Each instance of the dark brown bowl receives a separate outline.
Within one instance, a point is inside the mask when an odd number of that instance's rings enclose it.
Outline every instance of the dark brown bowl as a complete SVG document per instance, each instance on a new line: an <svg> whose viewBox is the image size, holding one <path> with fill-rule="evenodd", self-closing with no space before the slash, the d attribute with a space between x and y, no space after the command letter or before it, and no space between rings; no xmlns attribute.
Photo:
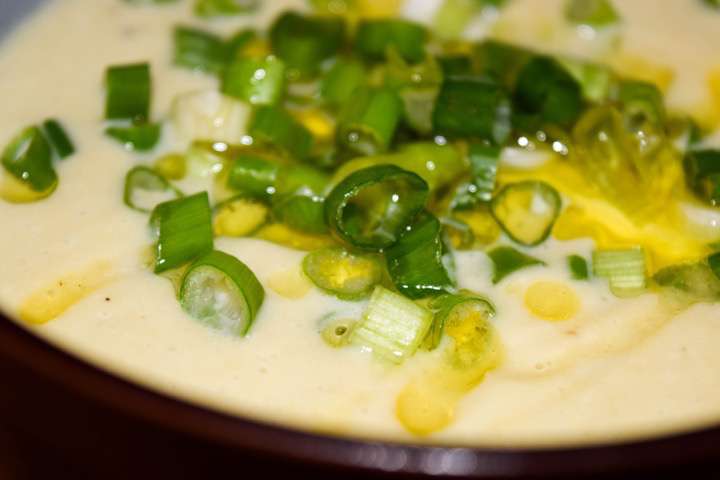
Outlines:
<svg viewBox="0 0 720 480"><path fill-rule="evenodd" d="M642 442L573 449L484 449L418 446L315 435L231 416L192 405L143 388L101 370L41 340L8 319L0 315L0 479L49 478L63 472L78 478L131 478L157 475L161 478L211 478L222 475L279 474L318 478L381 476L437 476L516 479L525 478L593 477L614 478L631 474L633 478L708 478L720 465L720 428Z"/></svg>

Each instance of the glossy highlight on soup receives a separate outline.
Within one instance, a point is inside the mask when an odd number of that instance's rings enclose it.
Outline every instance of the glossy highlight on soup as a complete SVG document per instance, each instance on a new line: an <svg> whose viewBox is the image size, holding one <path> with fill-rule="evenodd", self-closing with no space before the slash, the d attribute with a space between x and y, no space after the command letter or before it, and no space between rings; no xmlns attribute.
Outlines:
<svg viewBox="0 0 720 480"><path fill-rule="evenodd" d="M672 0L659 9L650 0L422 0L388 1L50 0L0 44L5 113L0 120L1 309L36 334L108 370L193 403L268 422L335 435L427 443L500 446L585 444L654 436L720 422L720 329L720 64L714 48L720 41L720 10L713 0Z"/></svg>

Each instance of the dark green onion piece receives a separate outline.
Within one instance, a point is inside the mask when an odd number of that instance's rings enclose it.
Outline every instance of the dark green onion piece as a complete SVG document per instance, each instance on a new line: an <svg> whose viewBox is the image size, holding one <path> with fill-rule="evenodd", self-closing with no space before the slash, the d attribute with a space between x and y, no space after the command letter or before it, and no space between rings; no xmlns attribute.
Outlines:
<svg viewBox="0 0 720 480"><path fill-rule="evenodd" d="M360 55L371 61L383 61L389 48L393 48L407 61L413 63L421 61L425 55L425 45L427 38L427 32L423 26L406 20L396 19L382 19L380 20L365 20L360 23L357 30L355 41L355 46Z"/></svg>
<svg viewBox="0 0 720 480"><path fill-rule="evenodd" d="M158 236L156 251L155 273L160 273L183 265L212 250L213 246L212 215L207 192L202 192L190 196L177 199L157 205L153 211L150 221L151 226Z"/></svg>
<svg viewBox="0 0 720 480"><path fill-rule="evenodd" d="M625 81L620 83L618 91L618 100L627 119L635 125L641 125L645 120L657 126L664 124L666 117L663 95L656 85L647 82L637 81Z"/></svg>
<svg viewBox="0 0 720 480"><path fill-rule="evenodd" d="M644 250L640 247L621 250L601 250L593 252L593 271L596 276L608 279L611 291L618 297L625 297L634 296L640 293L645 289L646 283L645 269L646 270Z"/></svg>
<svg viewBox="0 0 720 480"><path fill-rule="evenodd" d="M43 129L47 138L57 154L59 158L63 159L71 155L75 152L74 144L58 120L54 119L48 119L43 124Z"/></svg>
<svg viewBox="0 0 720 480"><path fill-rule="evenodd" d="M287 166L279 170L275 187L275 193L272 199L272 209L274 217L279 221L297 230L312 233L325 233L327 229L324 216L324 193L329 182L328 176L315 168L307 166Z"/></svg>
<svg viewBox="0 0 720 480"><path fill-rule="evenodd" d="M470 164L470 171L471 177L468 182L463 182L458 188L454 199L451 206L452 209L462 209L471 208L482 202L488 202L492 200L495 187L497 170L501 149L496 146L492 146L479 143L474 143L469 146L468 157Z"/></svg>
<svg viewBox="0 0 720 480"><path fill-rule="evenodd" d="M514 95L515 101L520 111L539 116L541 121L566 126L573 124L582 112L584 107L581 88L578 82L557 61L550 57L538 56L528 62L518 74Z"/></svg>
<svg viewBox="0 0 720 480"><path fill-rule="evenodd" d="M372 155L386 151L390 146L403 111L403 106L401 100L395 91L387 88L362 88L354 92L341 113L337 131L337 140L340 145L349 150L361 155Z"/></svg>
<svg viewBox="0 0 720 480"><path fill-rule="evenodd" d="M109 67L106 73L106 102L105 115L106 119L123 119L138 122L146 121L149 117L151 94L151 86L150 67L148 63L135 64Z"/></svg>
<svg viewBox="0 0 720 480"><path fill-rule="evenodd" d="M203 17L226 16L245 14L253 11L260 5L260 0L195 0L194 13L199 16Z"/></svg>
<svg viewBox="0 0 720 480"><path fill-rule="evenodd" d="M24 129L12 139L3 152L1 161L4 168L17 179L27 185L35 192L43 192L53 190L59 181L52 164L52 152L50 144L38 127L33 126Z"/></svg>
<svg viewBox="0 0 720 480"><path fill-rule="evenodd" d="M213 73L219 73L223 71L228 61L229 54L227 45L223 39L212 33L189 27L181 26L177 26L174 31L174 61L175 65L197 70Z"/></svg>
<svg viewBox="0 0 720 480"><path fill-rule="evenodd" d="M329 105L335 108L339 108L350 100L354 91L360 87L365 85L367 81L365 68L361 62L351 59L340 59L335 64L321 80L320 94L323 100Z"/></svg>
<svg viewBox="0 0 720 480"><path fill-rule="evenodd" d="M557 59L561 64L579 84L584 98L588 101L600 103L606 100L610 94L610 90L616 80L611 69L605 66L584 61L568 58Z"/></svg>
<svg viewBox="0 0 720 480"><path fill-rule="evenodd" d="M702 301L711 302L717 302L720 298L720 274L717 270L720 266L716 264L713 271L712 255L707 262L700 262L689 264L675 265L667 267L655 273L653 280L655 284L661 287L671 289L687 298L692 302L698 302ZM716 262L720 261L718 258Z"/></svg>
<svg viewBox="0 0 720 480"><path fill-rule="evenodd" d="M281 151L289 154L296 159L304 159L308 157L313 145L313 139L312 134L286 111L280 107L268 106L260 106L255 113L249 127L249 133L254 139L262 144L270 145Z"/></svg>
<svg viewBox="0 0 720 480"><path fill-rule="evenodd" d="M409 299L380 286L376 286L362 318L355 327L350 338L350 343L372 351L377 358L399 364L414 354L422 343L432 325L432 313Z"/></svg>
<svg viewBox="0 0 720 480"><path fill-rule="evenodd" d="M341 181L330 193L325 202L325 214L326 222L339 237L350 245L367 250L380 251L394 244L420 211L424 208L429 194L428 185L420 176L392 165L379 165L354 172Z"/></svg>
<svg viewBox="0 0 720 480"><path fill-rule="evenodd" d="M295 12L286 12L275 21L270 30L270 41L273 52L286 63L293 76L302 77L314 77L319 70L322 62L335 55L343 46L345 38L345 22L341 16L305 16Z"/></svg>
<svg viewBox="0 0 720 480"><path fill-rule="evenodd" d="M442 295L432 300L429 305L429 308L434 314L432 327L426 340L427 347L432 350L438 347L441 342L447 320L461 308L471 308L486 319L494 318L496 311L494 305L485 297L469 292L462 292L458 294L448 294Z"/></svg>
<svg viewBox="0 0 720 480"><path fill-rule="evenodd" d="M160 203L176 199L183 196L181 192L170 184L166 179L150 168L143 166L137 166L132 169L126 174L123 199L125 204L129 207L141 212L150 212Z"/></svg>
<svg viewBox="0 0 720 480"><path fill-rule="evenodd" d="M494 144L503 144L511 132L511 107L510 100L504 89L491 81L483 79L455 79L451 78L445 80L439 93L433 114L433 127L436 134L453 137L469 137L487 141Z"/></svg>
<svg viewBox="0 0 720 480"><path fill-rule="evenodd" d="M470 56L466 55L450 55L448 56L442 56L437 58L443 73L443 78L452 78L473 76L475 72L473 62Z"/></svg>
<svg viewBox="0 0 720 480"><path fill-rule="evenodd" d="M369 296L374 286L381 282L383 275L382 265L376 257L364 254L352 253L340 247L331 247L309 253L303 260L303 270L310 280L320 289L343 300L358 300Z"/></svg>
<svg viewBox="0 0 720 480"><path fill-rule="evenodd" d="M708 262L709 266L717 278L720 280L720 252L710 255L708 258Z"/></svg>
<svg viewBox="0 0 720 480"><path fill-rule="evenodd" d="M569 268L571 273L571 277L576 280L587 280L589 277L589 273L588 264L585 258L578 255L572 255L567 258Z"/></svg>
<svg viewBox="0 0 720 480"><path fill-rule="evenodd" d="M228 59L232 61L234 59L241 56L244 48L253 40L257 38L257 33L251 29L242 29L237 32L226 41L226 47L228 55Z"/></svg>
<svg viewBox="0 0 720 480"><path fill-rule="evenodd" d="M473 52L473 58L479 72L492 78L502 85L510 88L514 87L516 80L518 74L522 68L534 55L531 51L509 44L494 40L485 40L474 47Z"/></svg>
<svg viewBox="0 0 720 480"><path fill-rule="evenodd" d="M720 9L720 0L702 0L702 1L706 6L717 9Z"/></svg>
<svg viewBox="0 0 720 480"><path fill-rule="evenodd" d="M507 185L496 195L491 204L491 211L500 226L511 239L525 246L535 246L543 242L549 235L562 207L562 201L557 191L547 183L539 181L525 181Z"/></svg>
<svg viewBox="0 0 720 480"><path fill-rule="evenodd" d="M233 256L214 250L197 259L188 269L184 276L179 296L182 308L193 318L223 333L241 336L245 336L250 329L263 303L265 294L264 289L253 272L242 262Z"/></svg>
<svg viewBox="0 0 720 480"><path fill-rule="evenodd" d="M454 287L455 283L453 276L452 255L442 241L442 230L440 222L430 213L421 213L412 225L401 236L399 240L385 251L388 271L393 282L399 292L412 299L417 299L439 294Z"/></svg>
<svg viewBox="0 0 720 480"><path fill-rule="evenodd" d="M542 266L547 265L543 261L523 253L509 246L500 246L487 253L494 265L494 270L492 280L493 284L497 284L505 278L515 272L521 269L533 266Z"/></svg>
<svg viewBox="0 0 720 480"><path fill-rule="evenodd" d="M110 136L122 144L127 150L134 151L147 151L153 149L159 141L161 134L161 125L154 123L147 123L122 127L108 127L105 131L106 135Z"/></svg>
<svg viewBox="0 0 720 480"><path fill-rule="evenodd" d="M568 0L566 7L565 13L567 20L573 23L599 28L608 26L616 23L620 21L620 17L612 4L611 0Z"/></svg>
<svg viewBox="0 0 720 480"><path fill-rule="evenodd" d="M245 58L237 59L227 67L223 75L221 91L230 96L238 98L254 105L273 105L279 102L284 94L285 86L285 63L272 56L260 60Z"/></svg>
<svg viewBox="0 0 720 480"><path fill-rule="evenodd" d="M714 206L720 205L720 150L694 150L687 153L684 159L684 166L688 185L700 198Z"/></svg>
<svg viewBox="0 0 720 480"><path fill-rule="evenodd" d="M234 190L245 193L255 198L266 199L270 198L275 192L275 187L279 168L277 164L261 156L249 153L241 153L233 163L229 171L227 181L227 186Z"/></svg>

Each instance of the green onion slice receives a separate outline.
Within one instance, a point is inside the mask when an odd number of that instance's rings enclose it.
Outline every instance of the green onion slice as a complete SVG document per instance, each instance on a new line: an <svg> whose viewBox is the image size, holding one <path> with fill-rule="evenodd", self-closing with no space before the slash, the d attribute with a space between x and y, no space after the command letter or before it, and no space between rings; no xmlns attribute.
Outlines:
<svg viewBox="0 0 720 480"><path fill-rule="evenodd" d="M399 292L412 299L417 299L439 294L453 288L455 284L453 273L454 268L452 255L442 240L442 228L440 222L431 214L425 212L418 215L412 226L405 231L397 242L386 250L386 255L388 271L392 280Z"/></svg>
<svg viewBox="0 0 720 480"><path fill-rule="evenodd" d="M123 144L124 148L130 151L138 151L142 152L152 150L157 144L160 138L162 132L162 128L160 124L152 123L133 125L125 127L119 127L115 126L106 128L105 132L108 136Z"/></svg>
<svg viewBox="0 0 720 480"><path fill-rule="evenodd" d="M403 111L403 104L399 96L394 90L386 88L362 88L353 92L353 93L341 112L337 132L337 138L338 144L351 151L363 155L372 155L385 152L390 146Z"/></svg>
<svg viewBox="0 0 720 480"><path fill-rule="evenodd" d="M243 100L254 105L275 105L281 100L285 90L285 63L273 56L269 56L263 59L241 58L230 64L223 74L221 90L224 94Z"/></svg>
<svg viewBox="0 0 720 480"><path fill-rule="evenodd" d="M212 216L207 192L201 192L193 195L162 203L156 206L151 215L150 223L157 236L155 273L160 273L183 265L212 250L213 244Z"/></svg>
<svg viewBox="0 0 720 480"><path fill-rule="evenodd" d="M716 253L711 255L708 257L708 262L709 266L717 278L720 279L720 253Z"/></svg>
<svg viewBox="0 0 720 480"><path fill-rule="evenodd" d="M355 90L365 85L367 81L365 68L361 62L353 59L339 59L333 66L321 79L320 94L323 100L329 105L335 108L339 108L350 100Z"/></svg>
<svg viewBox="0 0 720 480"><path fill-rule="evenodd" d="M535 55L530 51L526 49L495 40L489 39L479 43L473 48L473 59L479 70L483 74L495 79L499 84L509 88L515 85L518 74L528 61Z"/></svg>
<svg viewBox="0 0 720 480"><path fill-rule="evenodd" d="M248 236L253 234L266 224L269 218L269 208L264 204L252 198L249 198L244 195L238 195L218 204L214 209L213 229L215 234L219 236L241 237Z"/></svg>
<svg viewBox="0 0 720 480"><path fill-rule="evenodd" d="M465 209L472 208L482 202L488 202L492 200L495 188L498 163L500 158L501 150L498 146L492 146L480 143L472 143L469 148L468 157L470 164L470 170L471 178L467 181L460 184L451 203L451 209Z"/></svg>
<svg viewBox="0 0 720 480"><path fill-rule="evenodd" d="M325 203L325 216L327 223L340 238L352 246L367 250L380 251L394 244L413 219L424 207L429 195L427 183L418 175L392 165L378 165L354 172L341 181L329 194Z"/></svg>
<svg viewBox="0 0 720 480"><path fill-rule="evenodd" d="M394 48L407 62L414 63L421 61L425 55L425 45L427 38L427 31L423 26L406 20L396 19L363 20L358 26L355 41L356 50L365 58L372 61L383 61L389 48Z"/></svg>
<svg viewBox="0 0 720 480"><path fill-rule="evenodd" d="M593 271L596 276L608 279L611 291L618 297L628 297L640 294L646 288L646 265L644 251L640 246L628 249L620 250L601 250L593 252Z"/></svg>
<svg viewBox="0 0 720 480"><path fill-rule="evenodd" d="M568 0L566 7L565 13L567 20L573 23L599 28L604 27L618 23L621 18L613 6L611 0Z"/></svg>
<svg viewBox="0 0 720 480"><path fill-rule="evenodd" d="M276 163L260 155L249 153L241 153L232 164L229 171L227 181L227 186L232 189L242 192L255 198L268 199L275 193L279 167Z"/></svg>
<svg viewBox="0 0 720 480"><path fill-rule="evenodd" d="M487 253L493 263L494 267L492 280L493 284L497 284L505 278L518 270L534 266L542 266L547 265L543 261L519 251L512 247L506 246L499 246Z"/></svg>
<svg viewBox="0 0 720 480"><path fill-rule="evenodd" d="M661 287L672 290L679 293L692 302L715 302L720 300L720 267L720 260L716 254L709 258L707 263L699 262L691 264L675 265L664 268L654 274L653 279L654 283ZM713 262L713 256L717 257Z"/></svg>
<svg viewBox="0 0 720 480"><path fill-rule="evenodd" d="M254 274L243 262L228 254L214 250L199 258L191 264L184 276L179 296L182 308L193 318L223 333L240 336L247 335L263 303L265 294L264 289Z"/></svg>
<svg viewBox="0 0 720 480"><path fill-rule="evenodd" d="M684 167L688 184L692 189L701 199L714 206L720 205L720 150L694 150L687 153L684 160Z"/></svg>
<svg viewBox="0 0 720 480"><path fill-rule="evenodd" d="M58 120L54 119L48 119L43 124L43 129L47 138L53 147L59 158L64 159L71 155L76 151L73 143L66 131Z"/></svg>
<svg viewBox="0 0 720 480"><path fill-rule="evenodd" d="M549 235L560 211L562 204L560 196L556 190L548 184L540 181L526 181L507 185L498 193L491 203L491 211L498 223L511 239L525 246L534 246L543 242Z"/></svg>
<svg viewBox="0 0 720 480"><path fill-rule="evenodd" d="M319 319L318 323L318 330L324 342L329 346L333 348L339 348L348 345L350 340L351 335L358 321L337 312L332 312Z"/></svg>
<svg viewBox="0 0 720 480"><path fill-rule="evenodd" d="M197 16L204 17L229 16L249 13L255 10L260 5L260 0L195 0L194 12Z"/></svg>
<svg viewBox="0 0 720 480"><path fill-rule="evenodd" d="M350 337L350 343L372 351L378 358L399 364L414 354L423 341L432 324L432 313L408 299L381 286L377 286L373 292L368 305L361 320L356 326Z"/></svg>
<svg viewBox="0 0 720 480"><path fill-rule="evenodd" d="M303 261L303 270L310 280L320 289L343 300L358 300L369 296L374 286L381 282L383 274L383 268L377 257L365 254L353 253L340 247L330 247L308 253Z"/></svg>
<svg viewBox="0 0 720 480"><path fill-rule="evenodd" d="M24 129L12 139L2 153L1 161L4 168L18 180L36 192L46 192L46 196L53 192L58 182L58 177L52 165L52 152L50 144L38 127L33 126Z"/></svg>
<svg viewBox="0 0 720 480"><path fill-rule="evenodd" d="M150 168L143 166L137 166L126 173L124 191L124 203L129 207L141 212L151 212L158 204L179 198L183 196L182 192L170 184L166 179Z"/></svg>
<svg viewBox="0 0 720 480"><path fill-rule="evenodd" d="M432 326L426 340L426 346L431 350L437 348L441 342L446 324L453 321L457 318L465 318L470 315L479 316L484 320L488 320L495 316L496 311L494 306L487 298L468 291L464 291L458 294L448 294L442 295L432 300L429 305L429 308L434 314Z"/></svg>
<svg viewBox="0 0 720 480"><path fill-rule="evenodd" d="M229 51L227 44L222 38L212 33L186 26L177 26L174 31L174 61L175 65L206 72L219 73L223 71L228 61Z"/></svg>
<svg viewBox="0 0 720 480"><path fill-rule="evenodd" d="M588 264L585 258L581 256L577 255L572 255L567 258L568 266L570 270L572 278L576 280L587 280L589 277L589 273Z"/></svg>
<svg viewBox="0 0 720 480"><path fill-rule="evenodd" d="M279 17L270 28L270 40L273 52L280 58L286 62L293 78L312 78L319 70L322 62L335 55L343 46L345 42L345 20L339 16L305 16L295 12L286 12Z"/></svg>
<svg viewBox="0 0 720 480"><path fill-rule="evenodd" d="M137 122L145 122L149 117L151 94L151 86L150 67L148 63L116 66L109 67L106 72L106 100L105 113L106 119L113 120L118 119L131 120Z"/></svg>
<svg viewBox="0 0 720 480"><path fill-rule="evenodd" d="M262 145L269 145L297 159L304 159L308 157L313 145L313 136L303 125L298 122L284 109L274 106L261 106L256 110L249 127L249 134Z"/></svg>
<svg viewBox="0 0 720 480"><path fill-rule="evenodd" d="M443 83L432 115L433 127L436 134L451 137L469 137L500 145L506 141L511 132L511 102L504 88L485 78L448 78Z"/></svg>
<svg viewBox="0 0 720 480"><path fill-rule="evenodd" d="M324 204L325 200L324 193L330 180L324 172L310 166L290 165L279 169L272 199L273 214L276 219L294 229L309 233L327 233L327 227L324 216Z"/></svg>

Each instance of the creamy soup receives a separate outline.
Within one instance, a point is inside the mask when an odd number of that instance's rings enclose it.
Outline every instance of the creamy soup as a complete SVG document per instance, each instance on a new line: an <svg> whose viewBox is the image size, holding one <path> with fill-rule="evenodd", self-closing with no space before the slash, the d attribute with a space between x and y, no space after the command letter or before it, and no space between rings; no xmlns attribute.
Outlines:
<svg viewBox="0 0 720 480"><path fill-rule="evenodd" d="M226 38L250 26L262 33L287 9L311 15L310 4L300 0L265 1L255 13L209 17L195 15L191 0L163 3L110 0L53 0L5 38L0 48L3 114L0 118L0 146L7 145L22 128L56 117L71 139L76 152L52 165L59 179L55 189L32 198L12 195L12 188L28 188L6 168L0 209L2 258L0 302L3 311L44 339L142 385L202 405L280 425L347 436L445 444L494 445L552 445L617 441L691 429L720 421L720 307L717 303L720 265L710 260L720 236L720 210L713 206L712 175L687 188L681 159L716 152L720 119L720 11L700 0L634 0L614 1L614 14L599 19L568 18L567 1L509 0L499 7L471 8L463 1L358 2L349 22L377 22L384 17L405 18L429 32L438 30L439 9L468 8L467 22L454 19L429 41L434 55L444 50L460 57L475 55L472 46L487 38L550 55L534 65L563 70L561 88L583 88L582 110L557 131L547 128L540 140L512 122L512 132L499 140L494 123L498 171L483 199L455 212L435 196L432 213L442 219L446 236L436 235L429 250L415 270L427 264L446 272L433 256L444 242L454 257L456 273L450 295L475 299L448 309L443 332L441 303L425 292L408 299L393 270L369 300L373 277L357 299L342 299L315 286L302 266L307 253L331 243L345 249L358 232L302 233L261 225L258 234L219 219L228 193L220 187L232 165L186 155L201 140L254 145L249 123L256 97L219 96L219 76L173 62L173 28L189 26ZM216 293L215 302L227 301L228 316L208 322L197 320L203 299L178 302L179 275L156 275L148 213L134 210L123 202L126 172L138 165L154 167L185 195L208 190L216 214L214 248L240 260L254 273L266 295L246 335L238 329L232 289ZM646 132L648 108L658 108L651 95L611 101L631 145L651 156L633 167L640 180L603 162L613 151L582 151L570 132L592 122L590 110L606 103L603 83L583 76L608 74L596 64L609 65L626 86L632 78L664 96L662 132ZM106 68L148 62L153 94L149 118L163 130L159 142L144 149L126 138L128 124L116 123L121 141L106 133ZM347 164L366 154L376 155L422 142L424 149L447 148L463 162L471 149L461 131L474 122L472 115L448 120L446 135L435 103L434 126L391 127L389 146L375 136L342 159ZM317 80L333 68L334 52L307 78L290 78L279 103L321 143L333 143L334 115L316 98ZM389 361L369 337L369 306L381 296L424 327L398 334L437 336L436 342L420 337ZM451 168L431 155L424 179L474 191L484 184L441 179ZM241 55L265 62L269 43L260 37L245 45ZM382 255L359 253L353 268L386 268ZM383 82L383 59L366 62L363 81ZM466 79L446 72L436 103ZM240 203L246 218L267 213L262 200ZM348 258L340 256L319 262L321 280L344 282L323 274ZM689 119L700 128L702 137L689 148ZM284 147L292 158L302 141L295 138ZM528 264L514 271L504 253ZM272 74L272 58L261 70L259 81ZM387 54L412 57L413 42L407 52L400 48ZM396 68L409 70L408 59L394 59ZM175 194L165 187L156 196L164 201ZM324 196L344 177L336 172ZM601 138L606 132L590 128L588 138ZM541 117L552 108L543 103L534 113ZM450 114L462 100L448 100ZM559 95L552 84L542 95ZM540 84L554 74L540 72ZM153 192L144 193L153 208ZM531 91L525 99L535 108Z"/></svg>

